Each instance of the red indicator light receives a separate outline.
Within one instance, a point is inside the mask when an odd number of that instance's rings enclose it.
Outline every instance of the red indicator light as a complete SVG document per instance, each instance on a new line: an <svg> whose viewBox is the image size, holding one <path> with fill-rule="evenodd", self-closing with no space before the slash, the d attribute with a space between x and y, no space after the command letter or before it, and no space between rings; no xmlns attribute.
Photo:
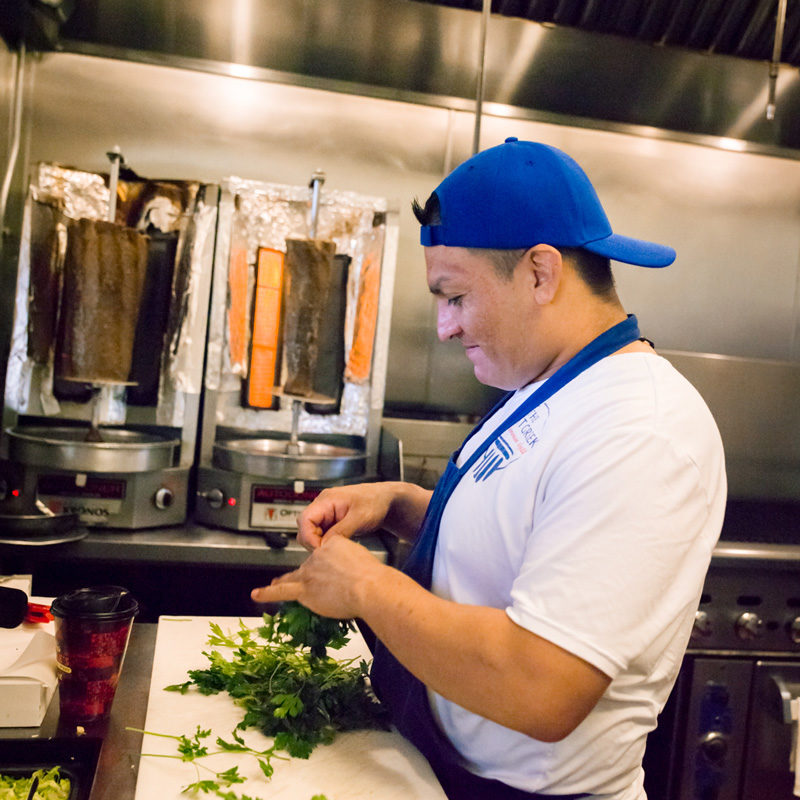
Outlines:
<svg viewBox="0 0 800 800"><path fill-rule="evenodd" d="M233 497L229 497L227 501L229 506L233 507L237 504L237 500Z"/></svg>
<svg viewBox="0 0 800 800"><path fill-rule="evenodd" d="M14 489L11 491L11 495L14 497L19 497L20 495L20 490L16 489Z"/></svg>

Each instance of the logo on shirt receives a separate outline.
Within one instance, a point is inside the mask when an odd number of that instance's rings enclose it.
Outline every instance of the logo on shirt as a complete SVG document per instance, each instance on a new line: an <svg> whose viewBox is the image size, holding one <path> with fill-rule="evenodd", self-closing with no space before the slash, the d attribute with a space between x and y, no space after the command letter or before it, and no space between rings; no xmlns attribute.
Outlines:
<svg viewBox="0 0 800 800"><path fill-rule="evenodd" d="M535 444L538 438L534 427L537 421L543 418L537 408L510 428L502 432L492 443L478 460L471 471L475 483L485 481L498 471L503 470L530 450Z"/></svg>

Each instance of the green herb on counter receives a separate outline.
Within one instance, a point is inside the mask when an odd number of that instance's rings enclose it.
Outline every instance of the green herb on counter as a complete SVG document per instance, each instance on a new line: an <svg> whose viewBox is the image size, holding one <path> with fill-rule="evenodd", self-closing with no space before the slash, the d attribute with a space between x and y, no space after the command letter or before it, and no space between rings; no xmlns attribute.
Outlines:
<svg viewBox="0 0 800 800"><path fill-rule="evenodd" d="M174 739L177 743L178 755L143 753L141 757L154 757L178 759L192 763L197 771L197 780L182 788L181 793L194 797L205 793L226 800L261 800L249 795L238 795L228 787L245 782L245 778L239 775L238 769L235 765L224 771L215 771L198 760L210 756L233 752L248 754L255 757L264 777L268 780L272 777L273 769L271 762L273 758L285 759L286 757L276 754L274 746L265 750L256 750L248 746L237 731L232 732L233 743L219 737L215 740L219 750L209 750L209 746L203 741L211 735L211 729L203 729L198 725L193 736L161 734L130 727L125 729L164 738ZM213 778L201 779L199 771L200 767L213 774ZM313 795L312 800L328 800L324 794ZM0 794L0 800L17 800L15 797ZM50 800L49 796L42 800ZM54 797L52 800L62 800Z"/></svg>
<svg viewBox="0 0 800 800"><path fill-rule="evenodd" d="M210 750L207 740L212 732L199 727L192 736L176 736L145 731L140 732L176 740L178 755L144 754L192 762L197 770L197 780L183 788L182 792L189 795L209 794L225 800L256 800L246 795L238 795L229 787L244 781L236 767L217 773L199 760L225 752L247 754L255 757L265 778L270 779L273 773L273 758L282 759L281 750L294 757L307 758L318 744L331 742L339 731L388 727L388 717L368 686L368 662L352 659L338 661L327 655L328 649L339 649L348 643L348 634L355 629L353 622L323 618L294 601L282 605L276 615L263 615L264 624L250 629L241 622L238 630L227 634L218 623L210 623L209 645L213 648L225 648L231 651L229 659L217 650L203 651L211 665L206 669L188 671L189 681L164 687L168 691L186 693L194 687L202 694L228 693L236 704L244 708L244 716L231 735L232 741L216 738L217 750ZM254 727L273 739L272 746L262 751L250 749L238 731ZM213 778L200 779L200 767L213 774ZM328 800L324 794L317 794L310 800Z"/></svg>
<svg viewBox="0 0 800 800"><path fill-rule="evenodd" d="M256 750L247 746L239 733L234 731L232 735L234 742L229 742L217 736L216 743L218 750L209 750L209 745L205 741L211 734L211 729L202 729L199 725L192 736L157 733L129 727L125 729L160 737L174 739L177 743L178 755L143 753L143 757L173 758L192 763L197 771L197 780L182 788L182 793L195 796L201 793L212 794L225 800L258 800L247 795L237 795L232 791L221 791L235 784L243 783L246 779L239 775L237 765L222 771L216 771L199 761L199 759L219 754L235 752L247 754L255 757L264 776L268 779L273 775L272 758L286 758L275 754L275 746L262 750ZM200 779L199 767L213 774L213 778Z"/></svg>
<svg viewBox="0 0 800 800"><path fill-rule="evenodd" d="M189 681L166 687L170 691L187 692L194 685L201 694L213 694L226 691L245 712L238 729L254 727L274 739L274 747L296 757L307 758L317 744L331 742L338 731L387 727L387 719L382 708L369 689L367 681L368 665L363 660L356 664L354 659L338 661L327 655L327 648L339 649L347 643L352 622L322 618L295 602L287 603L273 616L264 614L264 626L249 628L242 623L234 634L226 634L217 623L211 623L210 646L229 648L232 652L229 660L217 650L203 653L210 661L210 668L189 671Z"/></svg>
<svg viewBox="0 0 800 800"><path fill-rule="evenodd" d="M32 800L67 800L70 794L71 782L67 777L61 776L59 767L56 766L48 770L40 769L28 777L19 778L0 774L0 800L27 800L32 781L36 776L40 779Z"/></svg>

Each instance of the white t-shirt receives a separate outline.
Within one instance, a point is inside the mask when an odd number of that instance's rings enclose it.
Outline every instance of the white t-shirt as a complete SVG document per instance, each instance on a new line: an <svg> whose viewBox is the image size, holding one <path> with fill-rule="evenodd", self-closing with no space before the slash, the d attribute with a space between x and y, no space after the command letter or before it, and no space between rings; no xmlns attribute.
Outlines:
<svg viewBox="0 0 800 800"><path fill-rule="evenodd" d="M724 456L718 430L700 394L664 359L648 352L611 355L589 368L500 437L461 480L444 510L435 557L432 589L437 595L462 603L504 608L514 622L593 664L613 680L591 714L564 741L545 743L498 725L430 692L435 717L473 772L528 791L557 794L586 792L615 800L644 799L642 760L646 737L655 724L679 671L712 552L722 526L726 495ZM460 464L541 383L522 388L470 441L461 454Z"/></svg>

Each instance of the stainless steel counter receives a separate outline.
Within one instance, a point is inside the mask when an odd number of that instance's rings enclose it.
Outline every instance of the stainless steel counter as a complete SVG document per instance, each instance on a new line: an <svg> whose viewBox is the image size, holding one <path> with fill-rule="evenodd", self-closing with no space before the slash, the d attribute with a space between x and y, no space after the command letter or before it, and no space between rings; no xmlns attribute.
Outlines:
<svg viewBox="0 0 800 800"><path fill-rule="evenodd" d="M157 625L136 623L133 627L110 717L107 721L86 726L81 734L74 725L61 724L59 717L58 692L54 696L40 728L0 729L0 749L2 749L2 739L36 738L64 740L67 748L70 740L80 736L102 739L102 744L89 800L130 800L134 797L142 738L142 734L127 728L143 729L146 713Z"/></svg>
<svg viewBox="0 0 800 800"><path fill-rule="evenodd" d="M166 563L226 565L255 567L259 566L289 570L299 566L308 553L291 535L286 548L270 547L262 534L227 531L209 528L191 522L181 526L132 531L92 528L85 539L56 546L60 555L83 560L115 562L126 561ZM383 538L376 535L358 539L383 561L389 560L389 550ZM16 547L15 552L33 549ZM0 548L0 560L3 552Z"/></svg>
<svg viewBox="0 0 800 800"><path fill-rule="evenodd" d="M262 535L211 529L188 522L185 526L137 531L118 531L94 529L82 540L47 546L0 545L0 574L33 574L33 593L42 596L57 596L80 585L114 584L126 586L140 603L139 622L155 622L159 615L257 615L264 609L249 599L250 589L267 583L276 576L299 566L308 554L291 536L285 548L270 547ZM391 549L391 537L376 535L359 539L379 560L395 564L395 553Z"/></svg>
<svg viewBox="0 0 800 800"><path fill-rule="evenodd" d="M92 528L84 539L50 546L26 545L0 545L0 564L4 554L46 554L57 550L60 556L75 557L84 560L122 561L201 564L259 565L287 569L298 567L307 554L291 535L285 548L270 547L262 534L237 532L213 529L190 522L179 526L132 531ZM376 536L362 537L359 541L373 551L375 555L385 561L389 558L389 551L384 538Z"/></svg>

